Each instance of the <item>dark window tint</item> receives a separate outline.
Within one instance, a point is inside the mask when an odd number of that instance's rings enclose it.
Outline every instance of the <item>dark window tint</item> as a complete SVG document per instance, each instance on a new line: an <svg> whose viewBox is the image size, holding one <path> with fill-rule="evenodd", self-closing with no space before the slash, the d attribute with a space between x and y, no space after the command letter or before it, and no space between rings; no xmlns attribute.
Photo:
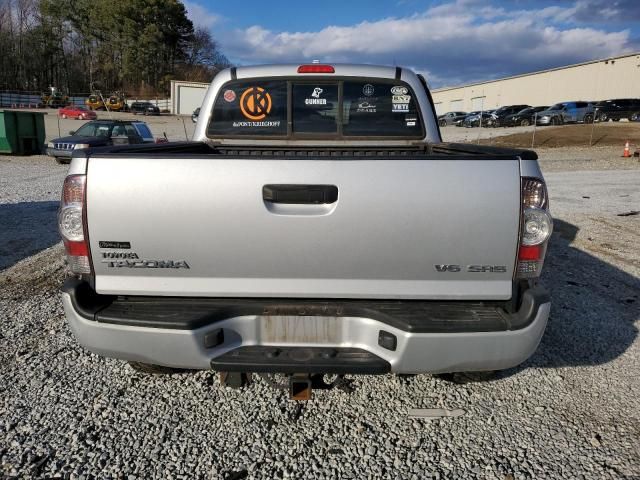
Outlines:
<svg viewBox="0 0 640 480"><path fill-rule="evenodd" d="M112 137L125 136L128 134L128 133L124 125L115 125L113 128L111 135Z"/></svg>
<svg viewBox="0 0 640 480"><path fill-rule="evenodd" d="M343 135L348 136L386 136L419 137L422 133L422 128L417 108L417 103L414 93L409 87L398 82L362 81L345 81L343 95Z"/></svg>
<svg viewBox="0 0 640 480"><path fill-rule="evenodd" d="M149 138L153 138L153 136L150 130L146 124L138 123L139 124L135 124L135 127L139 133L139 136L149 139ZM131 133L134 134L136 133Z"/></svg>
<svg viewBox="0 0 640 480"><path fill-rule="evenodd" d="M75 133L76 136L101 137L108 137L111 135L111 131L113 127L113 124L97 123L99 122L94 123L92 122L84 125L79 129Z"/></svg>
<svg viewBox="0 0 640 480"><path fill-rule="evenodd" d="M285 80L275 81L261 81L257 79L230 83L221 89L215 102L211 121L208 127L208 134L217 136L234 135L261 136L265 135L284 136L287 132L287 84Z"/></svg>
<svg viewBox="0 0 640 480"><path fill-rule="evenodd" d="M132 125L128 124L124 126L126 135L129 136L140 136Z"/></svg>
<svg viewBox="0 0 640 480"><path fill-rule="evenodd" d="M585 102L576 102L576 107L579 108L584 108L588 106L589 105Z"/></svg>
<svg viewBox="0 0 640 480"><path fill-rule="evenodd" d="M310 134L317 133L337 133L338 99L338 84L294 84L292 88L293 102L293 112L292 117L294 133Z"/></svg>

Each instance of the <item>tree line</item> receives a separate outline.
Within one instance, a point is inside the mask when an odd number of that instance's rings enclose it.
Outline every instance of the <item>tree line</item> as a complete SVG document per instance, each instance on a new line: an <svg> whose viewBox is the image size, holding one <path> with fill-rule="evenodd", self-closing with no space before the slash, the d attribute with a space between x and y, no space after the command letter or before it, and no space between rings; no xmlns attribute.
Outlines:
<svg viewBox="0 0 640 480"><path fill-rule="evenodd" d="M0 90L45 91L52 85L68 93L82 93L100 89L103 93L122 91L137 95L168 94L171 80L210 81L218 70L229 65L209 31L201 28L196 28L188 17L185 7L179 0L0 0Z"/></svg>

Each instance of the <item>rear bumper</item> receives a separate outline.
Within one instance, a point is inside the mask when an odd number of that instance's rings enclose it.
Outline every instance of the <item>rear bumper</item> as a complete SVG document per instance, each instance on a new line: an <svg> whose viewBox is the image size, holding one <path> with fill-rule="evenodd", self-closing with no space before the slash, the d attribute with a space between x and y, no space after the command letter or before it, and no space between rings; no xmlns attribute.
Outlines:
<svg viewBox="0 0 640 480"><path fill-rule="evenodd" d="M71 279L64 284L62 297L67 320L79 343L90 351L104 356L181 368L256 371L306 372L312 362L320 363L324 372L343 373L432 373L504 369L518 365L534 353L545 330L550 308L549 296L539 286L525 292L520 310L510 316L493 306L467 302L393 302L335 301L268 300L137 298L131 301L95 294L86 283ZM274 361L274 353L285 352L287 359Z"/></svg>

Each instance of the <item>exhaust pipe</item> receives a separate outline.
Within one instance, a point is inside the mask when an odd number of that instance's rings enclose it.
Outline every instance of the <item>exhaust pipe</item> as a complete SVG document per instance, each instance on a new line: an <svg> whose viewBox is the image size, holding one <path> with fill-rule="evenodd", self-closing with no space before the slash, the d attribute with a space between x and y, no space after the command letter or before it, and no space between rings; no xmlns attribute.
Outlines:
<svg viewBox="0 0 640 480"><path fill-rule="evenodd" d="M309 374L292 374L289 378L289 391L291 400L302 401L306 401L311 399L312 391L312 380Z"/></svg>

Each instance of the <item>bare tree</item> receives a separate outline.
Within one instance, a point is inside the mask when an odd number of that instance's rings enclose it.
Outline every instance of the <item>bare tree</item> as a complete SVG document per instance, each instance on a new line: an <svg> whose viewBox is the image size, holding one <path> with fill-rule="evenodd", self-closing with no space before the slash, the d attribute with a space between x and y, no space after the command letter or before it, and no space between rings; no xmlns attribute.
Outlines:
<svg viewBox="0 0 640 480"><path fill-rule="evenodd" d="M221 52L217 43L209 31L201 27L197 27L190 42L186 51L185 61L182 69L182 75L185 80L209 82L220 69L230 66L230 62Z"/></svg>

